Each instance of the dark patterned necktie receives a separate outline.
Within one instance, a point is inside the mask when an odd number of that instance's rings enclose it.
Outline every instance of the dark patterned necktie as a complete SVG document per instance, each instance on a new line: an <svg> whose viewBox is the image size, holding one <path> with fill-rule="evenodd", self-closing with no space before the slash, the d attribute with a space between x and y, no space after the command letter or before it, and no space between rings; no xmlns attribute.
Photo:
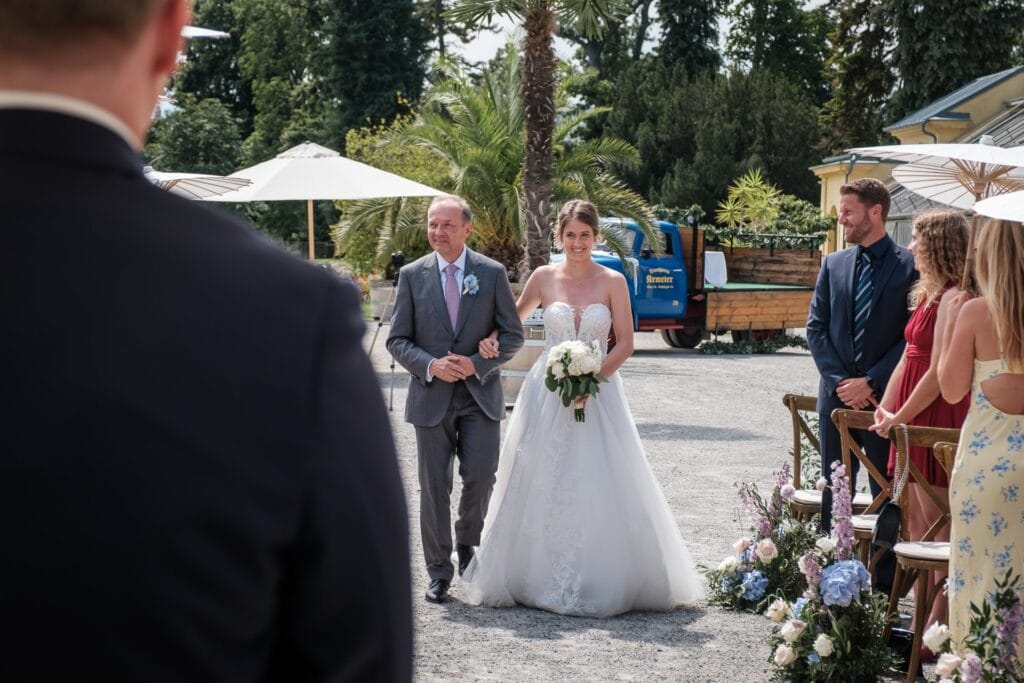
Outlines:
<svg viewBox="0 0 1024 683"><path fill-rule="evenodd" d="M856 284L854 304L854 341L855 361L859 364L863 355L864 338L867 320L871 312L873 292L872 267L870 257L866 251L861 251L859 265L859 273Z"/></svg>

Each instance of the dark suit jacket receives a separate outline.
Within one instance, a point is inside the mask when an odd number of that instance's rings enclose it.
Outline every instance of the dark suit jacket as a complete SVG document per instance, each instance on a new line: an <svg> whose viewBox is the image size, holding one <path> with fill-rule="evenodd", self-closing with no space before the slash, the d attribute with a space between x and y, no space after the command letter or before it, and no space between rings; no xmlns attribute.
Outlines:
<svg viewBox="0 0 1024 683"><path fill-rule="evenodd" d="M137 153L108 129L63 114L0 109L0 254L4 417L0 437L0 632L0 680L281 681L360 679L407 680L411 674L410 588L407 516L393 445L376 377L360 344L364 326L354 287L275 248L237 220L154 187L144 178Z"/></svg>
<svg viewBox="0 0 1024 683"><path fill-rule="evenodd" d="M808 345L820 373L818 408L819 414L830 414L833 409L845 406L835 394L837 384L844 379L866 376L870 377L880 397L904 348L904 328L909 317L907 294L916 278L912 254L886 236L890 247L881 263L875 263L873 305L866 326L862 367L858 368L854 360L853 333L853 290L858 247L852 247L826 256L819 274L809 313L807 328Z"/></svg>
<svg viewBox="0 0 1024 683"><path fill-rule="evenodd" d="M466 387L483 412L492 420L499 421L505 417L504 399L500 381L500 366L512 358L523 344L524 334L504 266L467 248L465 276L474 275L478 281L478 292L462 294L456 327L453 331L447 312L436 255L433 251L401 269L387 345L388 350L411 374L406 407L406 420L417 426L432 427L440 423L448 409L455 384L438 380L426 381L429 363L451 351L471 358L478 374L464 380ZM499 331L499 358L483 359L478 352L479 341L495 330Z"/></svg>

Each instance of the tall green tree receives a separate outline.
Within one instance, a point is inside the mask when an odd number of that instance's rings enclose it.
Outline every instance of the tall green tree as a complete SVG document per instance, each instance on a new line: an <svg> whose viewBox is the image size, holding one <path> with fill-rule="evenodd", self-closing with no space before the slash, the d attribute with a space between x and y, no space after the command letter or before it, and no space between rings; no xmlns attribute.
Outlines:
<svg viewBox="0 0 1024 683"><path fill-rule="evenodd" d="M802 0L734 0L726 14L732 21L725 52L735 65L747 70L767 70L791 80L802 87L818 102L823 102L828 92L822 69L826 56L825 49L828 26L824 9L804 9Z"/></svg>
<svg viewBox="0 0 1024 683"><path fill-rule="evenodd" d="M897 78L896 89L887 112L890 122L899 119L980 76L996 72L1020 63L1024 14L1024 3L1014 0L889 0L890 25L895 32L896 41L892 56L892 64Z"/></svg>
<svg viewBox="0 0 1024 683"><path fill-rule="evenodd" d="M495 13L519 19L525 32L522 45L522 101L526 131L526 144L523 165L523 218L526 226L527 248L527 269L531 271L549 261L552 218L553 171L554 167L553 144L556 117L555 94L557 64L553 46L559 20L577 24L584 33L599 33L601 20L612 19L624 9L621 0L464 0L452 11L455 18L476 23L490 23Z"/></svg>
<svg viewBox="0 0 1024 683"><path fill-rule="evenodd" d="M831 85L829 98L823 106L821 121L824 136L823 149L825 154L836 154L849 147L877 144L884 139L882 112L894 86L894 75L887 58L893 39L892 31L884 5L876 0L833 0L827 8L833 28L829 35L829 55L826 61L826 75Z"/></svg>
<svg viewBox="0 0 1024 683"><path fill-rule="evenodd" d="M241 133L239 126L230 109L215 97L197 100L190 95L183 95L177 99L178 109L154 123L148 134L145 156L148 162L159 170L226 175L237 169Z"/></svg>
<svg viewBox="0 0 1024 683"><path fill-rule="evenodd" d="M721 56L718 50L718 22L727 0L660 0L658 7L658 19L662 29L657 54L669 63L683 66L690 75L695 76L708 70L716 70L721 64Z"/></svg>
<svg viewBox="0 0 1024 683"><path fill-rule="evenodd" d="M455 55L451 53L450 47L454 41L464 44L481 30L487 30L487 27L477 27L467 23L453 20L447 12L455 5L455 0L416 0L416 13L428 33L428 54L440 59L454 59Z"/></svg>

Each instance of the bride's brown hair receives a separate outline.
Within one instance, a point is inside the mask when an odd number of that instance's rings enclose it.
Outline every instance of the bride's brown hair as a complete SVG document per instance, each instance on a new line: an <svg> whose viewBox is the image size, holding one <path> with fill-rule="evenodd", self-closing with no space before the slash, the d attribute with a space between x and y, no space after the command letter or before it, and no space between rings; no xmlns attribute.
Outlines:
<svg viewBox="0 0 1024 683"><path fill-rule="evenodd" d="M591 202L578 199L567 201L560 209L557 218L557 229L555 237L555 246L561 248L563 235L568 223L575 219L593 228L595 242L600 234L599 219L597 209Z"/></svg>

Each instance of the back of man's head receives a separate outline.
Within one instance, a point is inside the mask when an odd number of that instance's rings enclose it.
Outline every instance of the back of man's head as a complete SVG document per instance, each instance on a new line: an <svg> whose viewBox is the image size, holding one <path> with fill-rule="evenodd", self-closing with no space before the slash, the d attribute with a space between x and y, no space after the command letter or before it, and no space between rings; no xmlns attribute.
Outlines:
<svg viewBox="0 0 1024 683"><path fill-rule="evenodd" d="M143 28L168 0L1 0L0 5L0 54L17 55L28 57L42 57L61 47L103 38L128 45L136 39Z"/></svg>

